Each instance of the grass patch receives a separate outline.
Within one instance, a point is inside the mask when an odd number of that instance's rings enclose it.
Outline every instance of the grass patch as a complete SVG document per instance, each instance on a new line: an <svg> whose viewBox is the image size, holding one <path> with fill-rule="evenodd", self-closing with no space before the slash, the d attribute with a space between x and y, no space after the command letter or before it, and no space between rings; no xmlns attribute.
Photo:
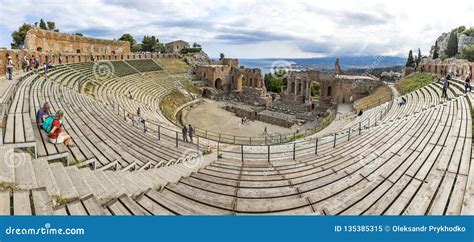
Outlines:
<svg viewBox="0 0 474 242"><path fill-rule="evenodd" d="M12 190L16 189L16 186L12 183L4 182L0 182L0 190Z"/></svg>
<svg viewBox="0 0 474 242"><path fill-rule="evenodd" d="M72 201L74 199L65 198L61 196L53 196L53 201L54 201L56 205L64 205Z"/></svg>
<svg viewBox="0 0 474 242"><path fill-rule="evenodd" d="M397 89L402 95L407 93L412 92L433 82L436 78L437 77L433 74L425 73L414 73L397 82L395 86Z"/></svg>
<svg viewBox="0 0 474 242"><path fill-rule="evenodd" d="M174 122L175 122L177 117L174 115L177 108L190 101L191 101L191 99L187 97L181 92L177 90L173 90L169 95L165 97L161 103L161 109L165 116L166 117L170 120Z"/></svg>
<svg viewBox="0 0 474 242"><path fill-rule="evenodd" d="M94 83L89 81L85 83L82 89L82 93L83 93L94 98L95 100L95 89L96 87Z"/></svg>
<svg viewBox="0 0 474 242"><path fill-rule="evenodd" d="M161 59L158 59L157 61L162 68L167 72L174 74L187 72L190 68L190 67L187 63L180 59L172 59L165 58Z"/></svg>
<svg viewBox="0 0 474 242"><path fill-rule="evenodd" d="M382 85L378 87L368 96L355 101L355 108L356 110L365 109L371 108L379 105L387 101L391 100L392 94L391 89L386 84L382 84Z"/></svg>

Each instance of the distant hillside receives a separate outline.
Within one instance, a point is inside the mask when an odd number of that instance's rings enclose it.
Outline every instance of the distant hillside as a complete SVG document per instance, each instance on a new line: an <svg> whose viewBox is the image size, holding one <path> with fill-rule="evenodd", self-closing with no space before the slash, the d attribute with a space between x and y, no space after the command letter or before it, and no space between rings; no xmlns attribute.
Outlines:
<svg viewBox="0 0 474 242"><path fill-rule="evenodd" d="M252 68L260 68L265 73L269 73L275 61L284 60L291 64L291 68L296 70L310 68L330 70L334 70L335 61L336 57L325 57L321 58L286 58L248 59L239 59L240 65ZM340 64L343 70L356 69L366 69L383 68L399 66L404 66L406 62L406 58L386 56L339 56Z"/></svg>
<svg viewBox="0 0 474 242"><path fill-rule="evenodd" d="M474 27L467 28L463 26L461 26L446 33L442 33L436 40L430 51L430 57L434 59L440 58L443 59L451 57L468 59L472 60L472 53L474 50Z"/></svg>

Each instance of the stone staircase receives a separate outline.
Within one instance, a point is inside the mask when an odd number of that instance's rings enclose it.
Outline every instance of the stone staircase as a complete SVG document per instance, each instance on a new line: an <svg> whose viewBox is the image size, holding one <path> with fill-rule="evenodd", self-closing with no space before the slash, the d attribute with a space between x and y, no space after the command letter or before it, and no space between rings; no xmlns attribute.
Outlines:
<svg viewBox="0 0 474 242"><path fill-rule="evenodd" d="M38 205L34 203L31 207L39 206L35 210L35 214L41 214L46 211L53 210L67 204L68 210L74 210L75 200L89 203L102 205L112 203L119 198L123 200L136 198L148 190L158 190L170 183L175 183L213 161L212 159L202 159L198 162L192 161L185 161L177 165L131 171L127 170L92 170L88 167L69 166L65 167L62 162L49 163L45 158L33 159L29 153L17 152L13 147L5 146L0 146L0 214L10 214L6 204L13 200L15 215L22 214L29 214L29 203L39 199ZM49 203L51 208L46 208Z"/></svg>

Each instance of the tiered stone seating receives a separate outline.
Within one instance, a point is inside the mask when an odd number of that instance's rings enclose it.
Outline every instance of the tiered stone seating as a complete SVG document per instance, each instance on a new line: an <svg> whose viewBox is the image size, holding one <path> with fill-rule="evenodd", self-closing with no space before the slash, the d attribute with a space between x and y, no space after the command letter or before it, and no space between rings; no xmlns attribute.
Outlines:
<svg viewBox="0 0 474 242"><path fill-rule="evenodd" d="M111 63L113 64L114 70L114 75L119 76L124 76L133 74L138 72L133 68L133 67L123 61L112 61Z"/></svg>
<svg viewBox="0 0 474 242"><path fill-rule="evenodd" d="M441 84L434 83L406 95L407 104L400 106L396 100L365 111L362 116L333 122L325 134L339 134L362 127L361 134L339 142L335 148L332 144L322 144L316 154L307 154L291 159L272 159L265 161L249 158L242 160L226 156L215 161L209 156L197 165L187 161L178 162L183 151L166 140L157 141L156 137L126 121L111 108L111 104L118 105L132 113L140 106L144 117L160 121L159 100L170 90L175 88L173 81L158 82L148 75L132 74L119 77L115 75L101 82L94 91L96 100L80 93L75 87L93 79L87 70L74 67L74 71L67 71L65 67L58 67L47 80L44 76L33 75L22 82L11 109L13 115L26 112L34 133L39 159L13 151L16 138L6 146L0 147L0 182L12 187L0 192L0 214L113 215L194 215L198 214L235 215L255 214L382 215L443 215L474 214L474 178L472 135L472 114L473 94L464 95L459 82L452 82L447 98L441 98ZM67 113L63 129L72 136L77 147L69 149L44 143L44 135L34 124L34 112L45 100L51 103L53 111L61 109ZM99 169L94 170L55 163L48 164L48 155L61 153L60 148L77 160L96 159ZM16 125L7 122L6 130L19 127L26 131L24 121ZM127 97L128 89L133 91L133 100ZM12 160L21 160L19 165L11 166ZM119 170L109 170L115 163ZM283 146L274 146L280 150L287 149ZM313 141L308 141L307 146L314 146Z"/></svg>
<svg viewBox="0 0 474 242"><path fill-rule="evenodd" d="M159 71L163 69L154 61L150 59L148 60L127 60L126 62L132 66L136 69L141 72L146 72Z"/></svg>
<svg viewBox="0 0 474 242"><path fill-rule="evenodd" d="M101 204L114 202L114 198L124 199L123 196L130 197L136 197L149 189L158 189L170 182L176 182L183 176L187 176L210 161L201 160L202 164L196 164L191 161L187 161L170 166L143 168L132 171L125 169L119 171L103 170L105 169L94 170L72 166L65 167L61 162L49 163L46 159L32 159L28 153L14 153L13 147L3 146L0 150L0 167L2 172L0 178L2 188L8 187L13 192L0 191L0 214L4 215L13 214L23 214L24 210L14 210L10 212L9 206L12 195L14 207L31 208L29 196L33 195L34 207L38 205L43 209L48 202L49 207L79 199L86 200L92 196ZM40 204L36 204L35 193L39 193ZM39 214L31 211L27 214ZM18 193L21 199L16 199ZM53 209L48 209L50 215Z"/></svg>

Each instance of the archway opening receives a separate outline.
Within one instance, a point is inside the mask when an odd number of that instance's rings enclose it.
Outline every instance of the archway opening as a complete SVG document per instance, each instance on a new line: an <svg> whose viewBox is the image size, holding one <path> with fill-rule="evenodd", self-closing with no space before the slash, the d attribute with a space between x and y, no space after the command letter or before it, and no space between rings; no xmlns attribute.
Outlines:
<svg viewBox="0 0 474 242"><path fill-rule="evenodd" d="M218 78L215 80L215 88L219 90L223 90L223 86L222 79Z"/></svg>

